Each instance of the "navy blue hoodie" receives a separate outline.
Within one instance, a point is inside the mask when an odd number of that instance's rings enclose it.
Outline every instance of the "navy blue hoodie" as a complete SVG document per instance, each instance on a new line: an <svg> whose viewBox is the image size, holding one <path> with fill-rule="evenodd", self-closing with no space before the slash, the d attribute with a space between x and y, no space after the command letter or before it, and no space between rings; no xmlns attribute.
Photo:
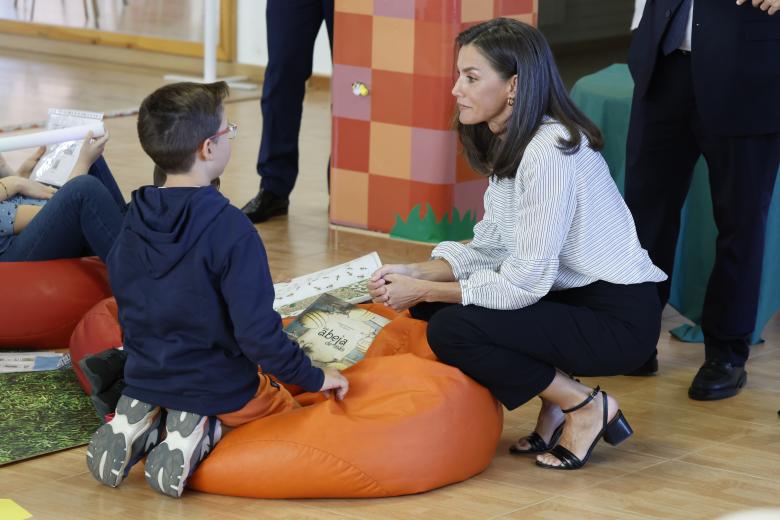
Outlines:
<svg viewBox="0 0 780 520"><path fill-rule="evenodd" d="M274 291L265 251L257 231L247 218L214 188L157 188L148 185L134 192L121 230L107 259L110 282L117 301L128 359L125 368L126 396L172 409L194 412L203 415L215 415L240 409L255 395L258 384L257 367L285 382L298 385L309 391L320 390L324 378L323 371L313 366L298 345L287 337L283 330L280 315L273 310Z"/></svg>

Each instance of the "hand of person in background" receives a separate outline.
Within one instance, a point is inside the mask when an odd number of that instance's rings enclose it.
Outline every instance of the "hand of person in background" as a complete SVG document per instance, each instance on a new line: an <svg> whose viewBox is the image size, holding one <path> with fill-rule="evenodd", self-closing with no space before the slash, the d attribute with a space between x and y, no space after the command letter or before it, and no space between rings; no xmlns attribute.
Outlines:
<svg viewBox="0 0 780 520"><path fill-rule="evenodd" d="M69 178L72 178L81 175L86 174L91 166L99 156L103 154L106 144L110 137L107 131L104 136L93 140L92 132L88 132L82 143L82 147L79 156Z"/></svg>
<svg viewBox="0 0 780 520"><path fill-rule="evenodd" d="M11 176L17 176L25 178L28 178L37 164L41 157L46 152L46 147L44 146L35 149L37 150L25 160L15 172L7 164L4 159L0 158L0 177Z"/></svg>
<svg viewBox="0 0 780 520"><path fill-rule="evenodd" d="M325 368L323 370L325 377L322 386L320 390L329 398L335 391L335 395L338 400L342 400L348 392L349 386L349 382L338 370L331 368Z"/></svg>
<svg viewBox="0 0 780 520"><path fill-rule="evenodd" d="M753 6L767 12L769 15L773 15L779 11L780 11L780 0L751 0ZM736 0L737 5L742 5L749 0Z"/></svg>
<svg viewBox="0 0 780 520"><path fill-rule="evenodd" d="M16 173L19 177L29 178L33 170L42 156L46 151L46 146L41 146L21 164Z"/></svg>
<svg viewBox="0 0 780 520"><path fill-rule="evenodd" d="M45 200L49 199L58 191L54 188L20 176L10 176L2 179L3 184L7 190L9 198L15 195L20 195L31 198ZM1 190L0 193L4 196L7 194Z"/></svg>
<svg viewBox="0 0 780 520"><path fill-rule="evenodd" d="M11 176L16 174L7 163L5 157L0 153L0 178Z"/></svg>

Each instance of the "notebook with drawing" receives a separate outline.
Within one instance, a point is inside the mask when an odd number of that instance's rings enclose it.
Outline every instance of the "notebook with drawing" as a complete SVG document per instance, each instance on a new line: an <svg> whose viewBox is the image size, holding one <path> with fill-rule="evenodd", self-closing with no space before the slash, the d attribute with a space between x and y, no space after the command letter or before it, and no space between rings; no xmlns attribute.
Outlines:
<svg viewBox="0 0 780 520"><path fill-rule="evenodd" d="M31 179L51 186L60 187L68 181L78 158L82 145L82 139L48 145L46 151L37 163L30 176ZM102 113L64 109L49 109L49 113L46 128L52 130L85 125L101 121L103 117Z"/></svg>

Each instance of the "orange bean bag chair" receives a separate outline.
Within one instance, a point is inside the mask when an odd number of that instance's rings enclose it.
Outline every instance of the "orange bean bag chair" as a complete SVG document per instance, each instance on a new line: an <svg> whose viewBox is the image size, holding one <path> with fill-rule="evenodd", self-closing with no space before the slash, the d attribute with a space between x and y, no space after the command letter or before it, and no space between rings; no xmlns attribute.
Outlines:
<svg viewBox="0 0 780 520"><path fill-rule="evenodd" d="M251 422L228 433L190 479L189 486L200 491L227 495L264 498L388 497L422 492L467 479L483 471L493 458L502 428L502 411L488 391L454 368L410 354L370 358L345 371L350 381L350 391L344 401L320 400L296 410Z"/></svg>
<svg viewBox="0 0 780 520"><path fill-rule="evenodd" d="M467 479L483 471L493 459L503 425L502 408L487 390L456 369L438 362L426 342L426 323L373 304L368 309L393 319L379 334L363 360L344 372L350 382L350 391L344 401L328 400L319 393L304 393L297 396L301 408L248 423L226 434L188 482L190 488L209 493L260 498L316 498L381 497L418 493ZM110 348L120 333L111 299L94 307L74 333L71 349L73 358Z"/></svg>
<svg viewBox="0 0 780 520"><path fill-rule="evenodd" d="M0 314L2 321L0 328L0 348L67 348L72 332L83 316L93 305L111 294L106 269L103 263L97 258L79 258L33 262L0 262L0 278L4 297L0 301Z"/></svg>
<svg viewBox="0 0 780 520"><path fill-rule="evenodd" d="M368 305L369 310L394 318L375 339L364 360L344 372L350 382L350 391L343 401L327 400L319 393L300 394L297 398L303 407L284 414L267 417L244 425L228 433L190 479L188 486L199 491L226 495L262 498L317 498L388 497L422 492L470 478L486 468L494 456L503 425L502 408L487 390L456 369L436 361L425 339L426 323L392 312L380 305Z"/></svg>

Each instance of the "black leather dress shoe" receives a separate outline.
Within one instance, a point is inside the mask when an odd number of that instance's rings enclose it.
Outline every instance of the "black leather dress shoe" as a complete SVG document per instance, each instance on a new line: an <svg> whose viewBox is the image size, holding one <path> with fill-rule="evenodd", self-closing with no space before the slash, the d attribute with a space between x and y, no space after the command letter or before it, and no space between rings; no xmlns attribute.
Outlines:
<svg viewBox="0 0 780 520"><path fill-rule="evenodd" d="M624 374L630 376L652 376L656 374L659 369L659 365L657 357L657 350L652 356L639 367L631 372Z"/></svg>
<svg viewBox="0 0 780 520"><path fill-rule="evenodd" d="M247 203L241 210L254 223L259 223L264 222L273 217L287 215L289 206L289 199L278 197L272 193L261 189L256 196Z"/></svg>
<svg viewBox="0 0 780 520"><path fill-rule="evenodd" d="M747 382L747 374L744 367L733 366L730 362L707 360L702 366L694 378L688 392L690 398L696 400L721 400L736 395Z"/></svg>

